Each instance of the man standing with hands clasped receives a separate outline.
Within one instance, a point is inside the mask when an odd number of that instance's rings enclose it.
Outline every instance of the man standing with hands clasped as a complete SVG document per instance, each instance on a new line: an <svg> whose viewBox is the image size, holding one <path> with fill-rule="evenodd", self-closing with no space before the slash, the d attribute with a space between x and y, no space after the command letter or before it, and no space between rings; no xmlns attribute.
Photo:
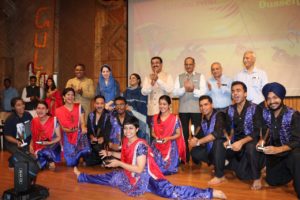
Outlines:
<svg viewBox="0 0 300 200"><path fill-rule="evenodd" d="M159 102L158 104L159 98L163 95L169 95L173 90L173 80L171 75L167 73L162 70L163 65L163 61L161 57L156 56L151 58L151 63L152 73L144 78L143 84L141 92L144 96L148 95L147 116L147 122L149 127L151 127L151 122L154 115L159 113Z"/></svg>
<svg viewBox="0 0 300 200"><path fill-rule="evenodd" d="M94 97L95 93L94 87L93 80L85 76L85 65L83 64L76 64L74 67L75 74L75 78L69 79L66 85L66 88L70 87L74 89L75 91L75 100L76 102L81 104L86 114L85 117L85 121L87 121L87 117L88 115L91 111L91 104L90 106L91 101Z"/></svg>
<svg viewBox="0 0 300 200"><path fill-rule="evenodd" d="M204 75L195 71L195 60L191 57L187 57L184 61L185 72L181 74L176 78L175 85L173 93L174 95L179 97L179 115L182 125L185 142L186 148L186 159L188 163L190 156L188 145L189 133L189 123L191 119L191 124L193 124L197 127L200 126L201 117L199 109L199 100L198 102L199 97L205 94L207 90L206 81Z"/></svg>

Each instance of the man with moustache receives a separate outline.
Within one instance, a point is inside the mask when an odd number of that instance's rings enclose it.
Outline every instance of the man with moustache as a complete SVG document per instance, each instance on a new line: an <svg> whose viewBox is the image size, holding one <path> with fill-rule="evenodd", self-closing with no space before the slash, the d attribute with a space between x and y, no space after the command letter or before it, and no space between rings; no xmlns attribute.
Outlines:
<svg viewBox="0 0 300 200"><path fill-rule="evenodd" d="M263 119L265 128L270 130L266 132L269 136L269 140L265 142L266 136L259 141L258 146L263 146L264 143L263 153L266 154L266 180L269 185L274 186L284 185L293 180L293 185L297 195L297 198L300 199L300 113L297 111L284 105L283 101L285 97L286 91L285 87L279 83L275 82L264 85L262 92L267 102L268 108L263 109Z"/></svg>
<svg viewBox="0 0 300 200"><path fill-rule="evenodd" d="M127 102L125 98L120 96L114 99L115 109L111 114L112 132L111 130L110 141L110 146L113 150L118 151L121 149L122 145L122 140L124 136L124 130L123 132L124 125L124 121L128 119L133 116L131 112L129 111L127 111Z"/></svg>
<svg viewBox="0 0 300 200"><path fill-rule="evenodd" d="M90 139L92 150L90 154L85 158L86 165L89 166L97 165L102 163L102 160L100 156L99 157L99 152L104 149L108 148L109 143L110 133L112 128L110 120L110 113L105 108L105 99L102 95L98 95L94 97L94 111L88 114L87 125L88 135Z"/></svg>
<svg viewBox="0 0 300 200"><path fill-rule="evenodd" d="M195 164L199 164L203 162L214 165L214 177L207 183L211 185L215 185L225 181L224 172L225 155L226 151L223 145L224 140L224 136L223 131L226 128L225 123L225 117L223 112L219 112L213 108L213 102L211 96L204 95L199 98L199 103L200 111L202 114L201 128L199 133L194 137L189 140L189 144L191 148L191 155L192 159Z"/></svg>
<svg viewBox="0 0 300 200"><path fill-rule="evenodd" d="M214 108L220 110L218 109L222 110L228 107L232 103L231 98L231 86L232 80L228 77L222 74L223 69L222 68L221 64L219 62L215 62L211 64L211 70L212 76L207 82L208 87L208 91L207 93L212 99L214 104Z"/></svg>
<svg viewBox="0 0 300 200"><path fill-rule="evenodd" d="M229 161L228 168L233 170L237 176L239 178L243 180L253 180L253 185L252 183L251 189L256 190L261 189L261 176L260 172L263 167L264 161L263 155L256 151L256 145L258 141L260 132L261 124L261 115L262 111L260 106L257 105L246 100L247 96L247 87L243 82L235 81L231 84L232 97L234 104L229 106L226 112L226 118L227 130L231 132L229 137L226 133L227 141L223 144L227 149L226 156Z"/></svg>
<svg viewBox="0 0 300 200"><path fill-rule="evenodd" d="M35 109L37 105L37 102L43 98L43 89L35 84L38 82L36 76L30 76L30 85L24 88L22 92L22 98L25 103L25 110L29 112L33 117L37 114L36 113Z"/></svg>
<svg viewBox="0 0 300 200"><path fill-rule="evenodd" d="M235 80L238 81L244 82L246 84L248 91L247 100L252 102L256 104L260 104L263 105L264 99L263 95L262 94L262 89L264 85L268 83L268 80L267 75L264 70L259 69L255 66L256 58L256 54L252 51L246 51L243 57L243 61L245 68L236 76Z"/></svg>
<svg viewBox="0 0 300 200"><path fill-rule="evenodd" d="M95 92L94 88L94 84L92 79L86 77L85 74L85 65L83 64L76 64L74 67L75 74L75 78L69 79L66 85L66 88L70 87L74 89L75 91L75 98L76 102L81 104L85 112L86 113L90 113L91 109L91 106L90 106L92 98L94 98L94 92ZM85 119L87 120L87 115L85 115Z"/></svg>
<svg viewBox="0 0 300 200"><path fill-rule="evenodd" d="M198 98L206 93L207 90L206 85L206 81L204 75L194 71L195 67L195 60L191 57L187 57L184 61L185 72L179 75L176 79L173 94L179 97L179 117L181 122L185 141L186 145L186 159L189 163L190 154L188 145L189 133L189 125L190 121L196 127L200 126L201 116L199 110L199 105Z"/></svg>
<svg viewBox="0 0 300 200"><path fill-rule="evenodd" d="M148 126L151 127L151 122L154 115L159 113L159 106L158 102L160 97L163 95L169 95L173 90L173 79L171 75L167 73L162 70L163 65L163 61L161 57L156 56L151 58L151 63L152 73L145 77L143 83L142 89L141 91L144 96L148 95L147 112L148 117L147 118Z"/></svg>

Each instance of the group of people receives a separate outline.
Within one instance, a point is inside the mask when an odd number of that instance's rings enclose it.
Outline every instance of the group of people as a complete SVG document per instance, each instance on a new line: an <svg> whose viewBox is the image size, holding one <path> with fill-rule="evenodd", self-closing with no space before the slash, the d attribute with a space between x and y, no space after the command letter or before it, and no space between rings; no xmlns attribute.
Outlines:
<svg viewBox="0 0 300 200"><path fill-rule="evenodd" d="M292 180L296 194L300 198L300 113L284 105L283 101L286 93L284 86L278 83L268 83L266 73L255 67L255 54L251 50L244 53L243 61L245 68L233 80L222 74L222 65L215 61L211 66L212 77L206 81L204 75L195 71L195 58L187 57L184 61L185 72L177 77L174 84L172 77L162 70L163 60L159 57L152 57L151 62L152 71L141 84L141 77L135 73L129 76L129 86L121 97L118 82L113 78L110 65L102 65L96 91L94 88L93 81L85 76L85 67L82 63L75 66L75 78L69 80L61 96L52 79L48 79L45 91L35 86L34 77L30 79L30 86L24 88L22 96L13 98L11 104L13 111L5 123L4 132L9 152L13 153L20 147L27 148L35 155L43 168L48 167L54 170L56 162L60 162L62 150L67 166L73 166L79 182L86 182L117 187L131 196L136 196L150 191L162 197L183 199L196 198L227 198L223 192L209 188L201 189L188 186L174 186L163 176L177 173L179 164L189 162L190 158L197 165L203 162L214 166L214 177L209 181L210 185L220 184L225 180L224 169L233 170L239 179L253 181L251 188L255 190L262 188L261 170L266 169L266 182L270 185L283 185ZM98 165L109 167L120 167L125 170L100 175L89 175L80 172L77 167L81 157L87 166ZM171 95L179 97L179 117L171 112ZM34 119L26 110L33 111L37 113ZM46 92L46 101L41 100L42 92ZM92 97L94 102L92 112L90 106Z"/></svg>

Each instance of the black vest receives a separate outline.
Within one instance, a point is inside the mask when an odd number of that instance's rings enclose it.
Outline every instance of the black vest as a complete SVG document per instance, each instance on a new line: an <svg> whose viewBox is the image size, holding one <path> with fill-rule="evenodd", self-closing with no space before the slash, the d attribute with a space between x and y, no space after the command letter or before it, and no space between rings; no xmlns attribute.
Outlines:
<svg viewBox="0 0 300 200"><path fill-rule="evenodd" d="M36 86L35 87L29 86L26 87L27 96L25 97L32 97L30 96L40 97L40 88ZM37 100L32 100L34 101L26 102L25 105L25 109L28 110L34 110L37 104Z"/></svg>

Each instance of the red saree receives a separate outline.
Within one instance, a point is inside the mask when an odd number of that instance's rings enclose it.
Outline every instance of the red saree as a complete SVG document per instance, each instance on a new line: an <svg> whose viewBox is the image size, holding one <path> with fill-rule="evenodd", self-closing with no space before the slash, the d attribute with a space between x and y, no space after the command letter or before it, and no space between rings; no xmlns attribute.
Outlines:
<svg viewBox="0 0 300 200"><path fill-rule="evenodd" d="M163 138L172 136L176 130L175 126L176 124L177 116L174 114L170 114L168 118L164 121L161 120L160 123L157 123L158 114L153 116L153 127L155 134L158 138ZM184 163L186 160L186 155L184 138L183 136L182 129L180 126L180 137L176 139L177 148L178 148L179 157ZM155 147L160 151L164 159L165 158L167 157L170 151L171 147L171 142L170 140L163 144L159 144L155 143Z"/></svg>

